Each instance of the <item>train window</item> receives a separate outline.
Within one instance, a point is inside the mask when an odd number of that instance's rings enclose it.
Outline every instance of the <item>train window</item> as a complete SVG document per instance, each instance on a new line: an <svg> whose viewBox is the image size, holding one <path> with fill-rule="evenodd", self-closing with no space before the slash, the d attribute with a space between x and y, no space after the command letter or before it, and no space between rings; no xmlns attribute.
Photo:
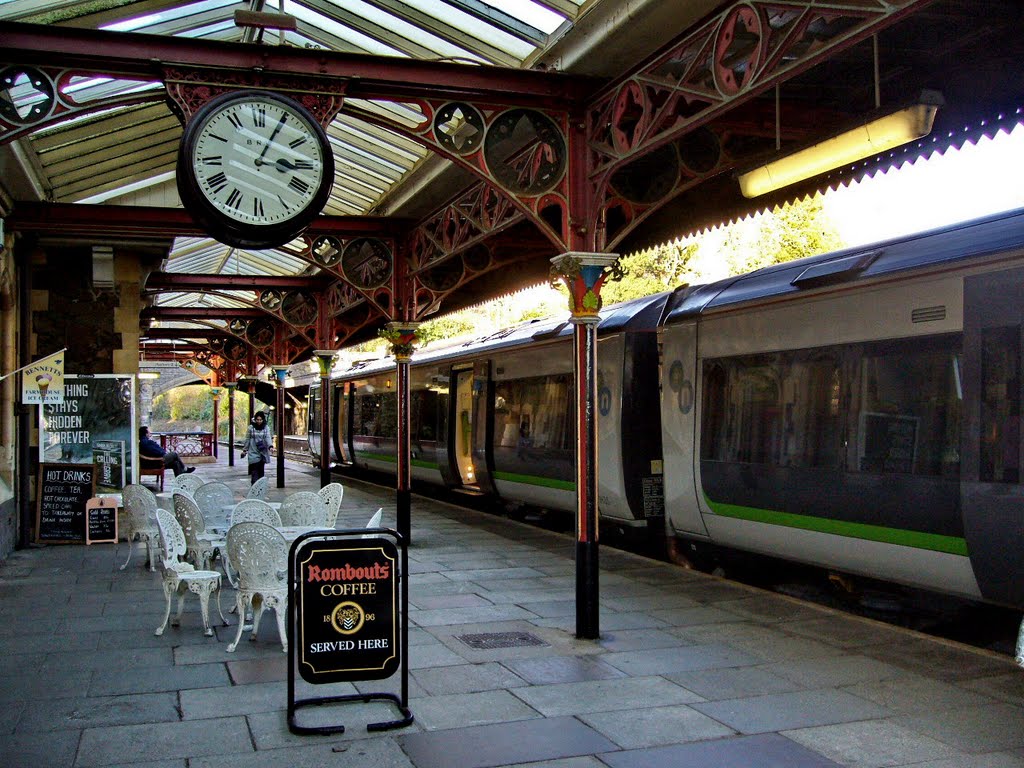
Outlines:
<svg viewBox="0 0 1024 768"><path fill-rule="evenodd" d="M502 401L502 408L495 408L494 447L565 450L572 449L571 395L572 389L569 375L562 374L496 382L495 398Z"/></svg>
<svg viewBox="0 0 1024 768"><path fill-rule="evenodd" d="M841 393L840 360L837 352L817 350L749 356L715 361L705 366L702 444L703 459L797 467L836 467L840 459L841 422L839 404Z"/></svg>
<svg viewBox="0 0 1024 768"><path fill-rule="evenodd" d="M389 438L397 438L397 399L395 393L373 393L356 395L353 419L353 427L355 435Z"/></svg>
<svg viewBox="0 0 1024 768"><path fill-rule="evenodd" d="M856 419L857 449L856 462L850 469L871 472L958 476L961 409L961 394L959 386L959 340L953 337L878 343L866 346L859 368L859 375L852 385L856 390Z"/></svg>
<svg viewBox="0 0 1024 768"><path fill-rule="evenodd" d="M984 482L1020 483L1020 424L1021 420L1020 401L1020 328L995 328L982 331L982 388L980 408L981 427L980 444L980 479Z"/></svg>
<svg viewBox="0 0 1024 768"><path fill-rule="evenodd" d="M945 337L753 355L704 362L701 455L705 460L806 468L845 468L850 471L956 476L959 472L959 443L961 412L958 339Z"/></svg>

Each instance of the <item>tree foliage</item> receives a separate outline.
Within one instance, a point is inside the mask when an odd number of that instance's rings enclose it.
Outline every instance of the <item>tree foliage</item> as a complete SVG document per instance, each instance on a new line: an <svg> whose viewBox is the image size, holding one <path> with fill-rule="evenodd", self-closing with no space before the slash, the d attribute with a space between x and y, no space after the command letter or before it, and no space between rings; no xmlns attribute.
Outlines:
<svg viewBox="0 0 1024 768"><path fill-rule="evenodd" d="M665 291L686 283L702 283L729 275L743 274L767 266L834 250L843 246L837 230L824 211L821 197L816 197L737 222L721 231L718 237L704 236L678 240L623 257L619 262L624 274L623 280L606 283L601 293L605 305Z"/></svg>

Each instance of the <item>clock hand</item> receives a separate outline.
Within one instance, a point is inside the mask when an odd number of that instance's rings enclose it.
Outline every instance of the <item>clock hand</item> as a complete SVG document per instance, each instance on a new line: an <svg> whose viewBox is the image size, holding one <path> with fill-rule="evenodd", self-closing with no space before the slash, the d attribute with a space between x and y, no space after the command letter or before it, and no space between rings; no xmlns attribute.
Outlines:
<svg viewBox="0 0 1024 768"><path fill-rule="evenodd" d="M258 158L256 159L255 164L258 168L264 164L264 159L272 144L277 135L283 127L287 119L287 114L283 114L277 125L270 136Z"/></svg>
<svg viewBox="0 0 1024 768"><path fill-rule="evenodd" d="M303 160L291 161L286 158L279 158L275 163L277 170L283 174L287 171L304 170L314 170L314 164L308 160Z"/></svg>

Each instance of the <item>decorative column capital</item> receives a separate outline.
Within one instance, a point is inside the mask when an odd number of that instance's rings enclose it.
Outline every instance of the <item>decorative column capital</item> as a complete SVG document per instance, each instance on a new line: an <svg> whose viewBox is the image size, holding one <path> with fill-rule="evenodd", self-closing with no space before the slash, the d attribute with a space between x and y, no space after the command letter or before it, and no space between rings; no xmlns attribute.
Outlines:
<svg viewBox="0 0 1024 768"><path fill-rule="evenodd" d="M220 398L221 392L221 387L217 386L211 386L210 391L212 396L215 401Z"/></svg>
<svg viewBox="0 0 1024 768"><path fill-rule="evenodd" d="M569 309L572 323L597 323L602 305L600 290L607 278L617 279L622 277L617 254L611 254L580 252L567 252L551 259L551 280L553 285L559 279L569 291Z"/></svg>
<svg viewBox="0 0 1024 768"><path fill-rule="evenodd" d="M229 395L233 394L234 390L238 386L238 382L225 382L223 386L228 390Z"/></svg>
<svg viewBox="0 0 1024 768"><path fill-rule="evenodd" d="M272 369L276 378L278 386L284 387L285 382L290 366L286 365L273 365Z"/></svg>
<svg viewBox="0 0 1024 768"><path fill-rule="evenodd" d="M411 361L417 340L417 332L422 323L410 321L393 321L386 324L385 328L379 331L379 337L388 341L391 346L391 351L398 363Z"/></svg>
<svg viewBox="0 0 1024 768"><path fill-rule="evenodd" d="M319 370L321 378L329 376L337 353L337 350L325 350L319 349L313 351Z"/></svg>

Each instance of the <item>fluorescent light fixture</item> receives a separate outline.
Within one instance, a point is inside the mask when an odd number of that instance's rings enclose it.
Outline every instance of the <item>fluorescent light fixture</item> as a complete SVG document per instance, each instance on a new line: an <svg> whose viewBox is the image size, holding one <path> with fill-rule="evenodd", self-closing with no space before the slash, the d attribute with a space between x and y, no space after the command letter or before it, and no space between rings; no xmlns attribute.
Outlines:
<svg viewBox="0 0 1024 768"><path fill-rule="evenodd" d="M753 198L825 172L883 152L926 136L931 132L937 108L945 103L936 91L924 91L917 103L889 114L871 120L841 134L768 163L739 176L739 183L743 196Z"/></svg>
<svg viewBox="0 0 1024 768"><path fill-rule="evenodd" d="M137 374L139 379L146 380L154 380L159 378L160 376L159 372L151 371L142 371Z"/></svg>

